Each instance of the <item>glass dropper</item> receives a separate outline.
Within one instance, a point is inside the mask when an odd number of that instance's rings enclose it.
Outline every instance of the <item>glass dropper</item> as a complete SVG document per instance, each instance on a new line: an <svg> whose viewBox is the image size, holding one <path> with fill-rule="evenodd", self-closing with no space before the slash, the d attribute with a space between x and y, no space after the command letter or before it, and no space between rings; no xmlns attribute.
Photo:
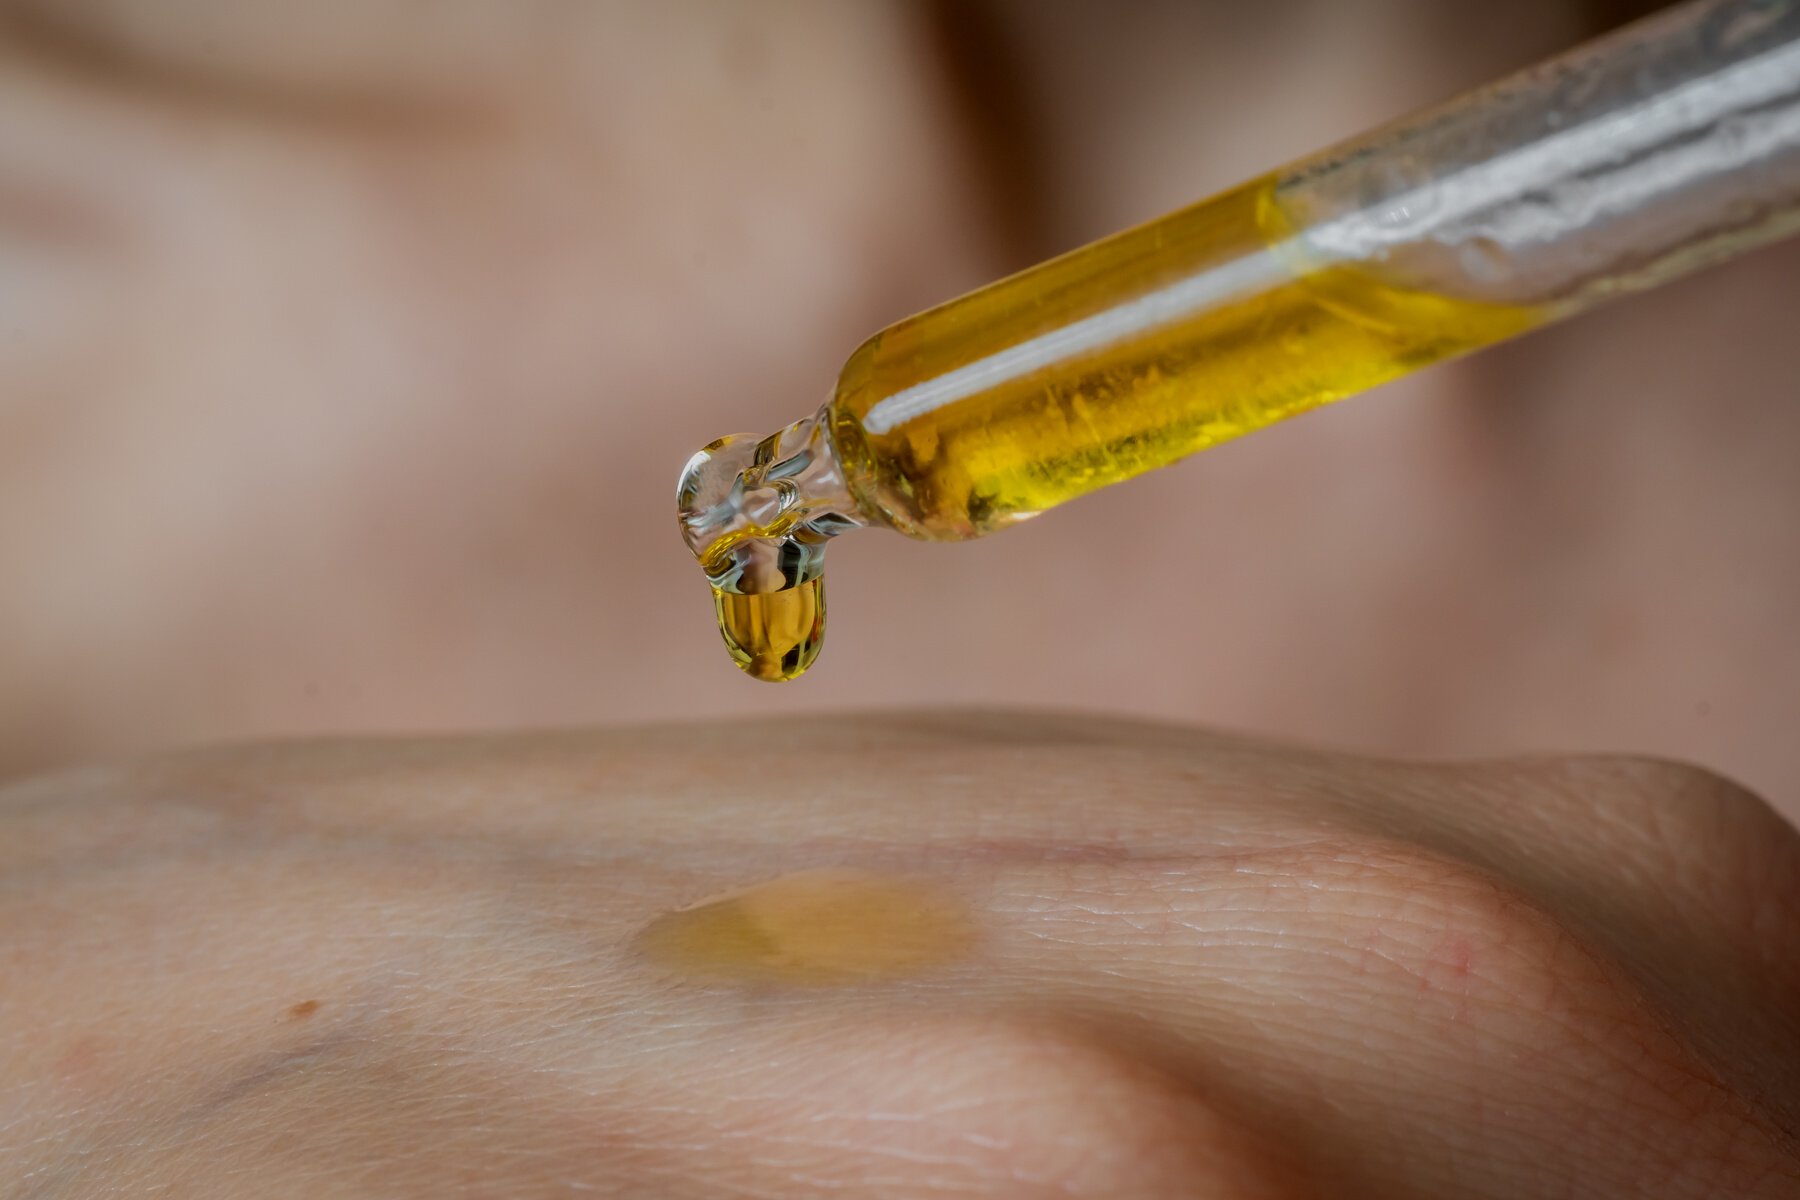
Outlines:
<svg viewBox="0 0 1800 1200"><path fill-rule="evenodd" d="M719 626L734 660L759 680L791 680L816 658L824 630L823 561L828 540L851 528L880 525L926 541L978 538L1079 496L1430 364L1577 314L1621 293L1647 288L1800 229L1800 1L1692 0L1501 81L1137 228L1087 246L891 326L868 339L849 359L827 404L769 437L734 435L709 444L686 463L677 494L681 531L712 587Z"/></svg>

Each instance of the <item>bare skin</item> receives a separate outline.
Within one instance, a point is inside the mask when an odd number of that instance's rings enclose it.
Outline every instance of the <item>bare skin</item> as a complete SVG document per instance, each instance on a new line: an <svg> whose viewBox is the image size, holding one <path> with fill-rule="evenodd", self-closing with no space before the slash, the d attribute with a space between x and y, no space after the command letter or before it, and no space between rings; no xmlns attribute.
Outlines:
<svg viewBox="0 0 1800 1200"><path fill-rule="evenodd" d="M1764 804L1722 780L1682 767L1619 759L1419 766L1313 754L1122 722L958 713L449 741L334 743L214 751L49 777L0 792L0 1189L8 1197L755 1197L1438 1198L1779 1198L1800 1195L1800 841ZM963 912L975 936L960 952L875 982L785 985L686 979L641 954L640 932L669 911L732 888L819 870L885 872Z"/></svg>
<svg viewBox="0 0 1800 1200"><path fill-rule="evenodd" d="M1793 245L1252 438L972 547L935 548L871 533L833 550L833 631L815 674L779 694L736 675L715 642L706 592L673 533L669 489L684 457L720 433L771 430L817 406L854 343L882 324L1045 255L1184 203L1580 40L1630 4L1441 0L1077 3L436 3L428 28L399 0L5 0L0 23L0 774L178 741L313 731L474 728L941 702L1034 703L1048 697L1385 753L1631 750L1697 759L1800 812L1800 638L1800 568L1790 514L1800 510Z"/></svg>

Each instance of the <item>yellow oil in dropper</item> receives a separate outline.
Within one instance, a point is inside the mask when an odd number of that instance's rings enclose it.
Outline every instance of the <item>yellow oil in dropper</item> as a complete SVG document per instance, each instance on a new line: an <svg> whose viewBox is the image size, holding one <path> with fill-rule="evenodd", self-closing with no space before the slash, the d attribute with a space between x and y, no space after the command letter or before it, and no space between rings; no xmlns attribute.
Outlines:
<svg viewBox="0 0 1800 1200"><path fill-rule="evenodd" d="M1441 359L1519 333L1537 319L1530 308L1470 302L1386 285L1352 267L1310 265L1289 252L1268 181L1261 181L1044 264L883 330L854 352L819 417L758 443L768 461L749 469L751 493L790 446L825 444L838 472L825 508L933 541L982 536L1069 500ZM731 659L758 680L786 681L802 673L820 652L825 614L821 576L765 592L714 582L715 614ZM798 488L771 502L775 520L737 524L695 550L708 564L761 542L778 547L813 516ZM1209 290L1210 276L1229 276Z"/></svg>
<svg viewBox="0 0 1800 1200"><path fill-rule="evenodd" d="M849 360L829 408L831 433L850 489L861 504L911 536L943 541L984 535L1082 495L1448 357L1519 333L1539 319L1531 308L1474 302L1394 287L1353 266L1311 264L1293 247L1266 179L1072 253L888 328L867 341Z"/></svg>

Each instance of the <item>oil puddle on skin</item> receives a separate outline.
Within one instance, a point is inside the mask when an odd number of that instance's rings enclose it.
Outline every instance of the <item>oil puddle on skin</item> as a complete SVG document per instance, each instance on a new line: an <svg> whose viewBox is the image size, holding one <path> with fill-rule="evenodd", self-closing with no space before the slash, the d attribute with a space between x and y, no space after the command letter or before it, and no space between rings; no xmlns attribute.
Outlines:
<svg viewBox="0 0 1800 1200"><path fill-rule="evenodd" d="M965 904L943 887L912 877L845 869L819 869L797 872L657 917L636 936L636 948L652 964L697 982L805 986L847 985L907 978L961 960L972 951L976 931Z"/></svg>

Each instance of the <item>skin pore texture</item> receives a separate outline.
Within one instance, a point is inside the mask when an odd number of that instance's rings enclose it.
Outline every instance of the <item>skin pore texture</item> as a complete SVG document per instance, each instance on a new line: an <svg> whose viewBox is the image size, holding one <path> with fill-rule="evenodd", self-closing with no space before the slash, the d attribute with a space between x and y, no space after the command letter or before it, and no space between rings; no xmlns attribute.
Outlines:
<svg viewBox="0 0 1800 1200"><path fill-rule="evenodd" d="M0 791L0 1188L9 1197L829 1197L1520 1199L1792 1197L1800 1187L1800 840L1767 807L1728 783L1689 768L1616 758L1418 766L1293 751L1126 721L962 712L874 719L651 727L610 733L250 747L73 771ZM873 937L928 925L956 946L830 977L797 978L739 941L724 957L752 970L690 971L754 923L765 941L836 895ZM668 954L669 923L701 914L713 925L712 950ZM818 929L784 961L842 957L851 941Z"/></svg>
<svg viewBox="0 0 1800 1200"><path fill-rule="evenodd" d="M427 25L401 0L8 0L0 5L0 775L172 742L323 731L490 728L944 703L1032 704L1048 698L1385 754L1484 755L1540 749L1643 752L1698 760L1799 812L1800 571L1791 515L1800 510L1793 243L1249 438L969 547L928 547L873 533L833 548L831 647L802 685L773 694L723 660L706 593L672 530L672 478L693 449L726 432L767 432L816 408L854 345L888 322L1056 252L1169 210L1574 43L1642 6L1552 1L1350 0L920 3L441 0Z"/></svg>

